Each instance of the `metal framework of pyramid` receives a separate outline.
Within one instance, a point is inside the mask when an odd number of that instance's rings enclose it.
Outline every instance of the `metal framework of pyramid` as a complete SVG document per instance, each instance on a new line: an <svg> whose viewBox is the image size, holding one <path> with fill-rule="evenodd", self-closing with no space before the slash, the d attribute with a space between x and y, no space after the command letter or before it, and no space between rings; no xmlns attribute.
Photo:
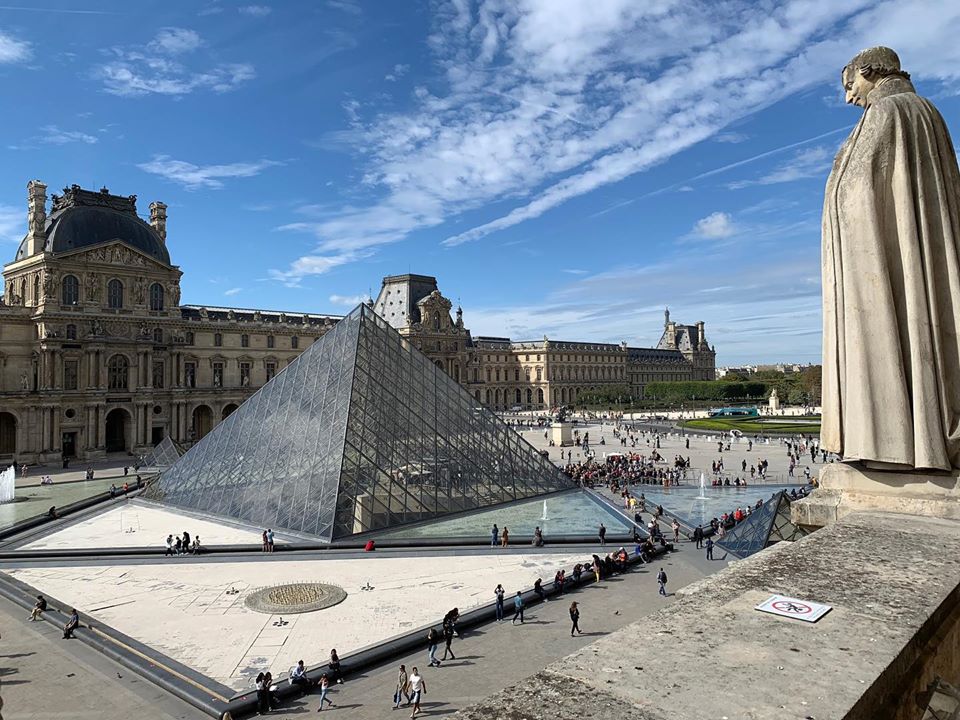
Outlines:
<svg viewBox="0 0 960 720"><path fill-rule="evenodd" d="M756 511L725 534L724 538L718 542L722 547L740 558L744 558L762 550L771 544L781 541L795 541L808 533L792 523L790 505L791 501L789 495L784 491L780 491L767 501Z"/></svg>
<svg viewBox="0 0 960 720"><path fill-rule="evenodd" d="M241 520L263 528L276 528L312 535L328 541L571 488L571 480L365 305L360 305L185 454L148 489L149 498L169 504Z"/></svg>

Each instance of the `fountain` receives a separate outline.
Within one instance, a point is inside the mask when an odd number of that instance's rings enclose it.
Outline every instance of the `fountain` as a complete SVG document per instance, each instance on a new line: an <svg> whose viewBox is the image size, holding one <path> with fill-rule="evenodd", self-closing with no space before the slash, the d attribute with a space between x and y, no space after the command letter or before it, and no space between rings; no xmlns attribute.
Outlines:
<svg viewBox="0 0 960 720"><path fill-rule="evenodd" d="M547 503L545 499L543 502L543 509L542 514L540 520L545 522L548 518L547 507Z"/></svg>
<svg viewBox="0 0 960 720"><path fill-rule="evenodd" d="M6 503L14 501L15 497L15 482L16 470L15 465L11 465L5 470L0 473L0 503Z"/></svg>
<svg viewBox="0 0 960 720"><path fill-rule="evenodd" d="M705 477L702 472L700 473L699 486L700 490L697 499L706 500L707 498L705 494Z"/></svg>

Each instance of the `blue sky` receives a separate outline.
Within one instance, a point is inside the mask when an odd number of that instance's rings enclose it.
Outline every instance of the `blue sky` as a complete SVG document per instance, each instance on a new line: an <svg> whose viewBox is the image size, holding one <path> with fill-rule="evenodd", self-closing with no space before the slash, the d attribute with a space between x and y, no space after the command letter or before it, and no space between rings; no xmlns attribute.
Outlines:
<svg viewBox="0 0 960 720"><path fill-rule="evenodd" d="M0 2L0 248L10 260L25 229L26 182L39 177L55 192L72 183L139 196L141 215L155 198L169 204L168 241L173 259L184 271L183 302L343 314L387 274L410 272L436 275L446 296L463 304L465 323L474 333L652 344L659 338L664 304L680 322L705 321L720 364L820 360L819 220L823 186L833 154L861 112L842 103L838 71L855 52L875 43L893 46L923 94L935 100L954 132L960 125L960 2L805 0L749 3L658 0L316 0L312 2L126 2Z"/></svg>

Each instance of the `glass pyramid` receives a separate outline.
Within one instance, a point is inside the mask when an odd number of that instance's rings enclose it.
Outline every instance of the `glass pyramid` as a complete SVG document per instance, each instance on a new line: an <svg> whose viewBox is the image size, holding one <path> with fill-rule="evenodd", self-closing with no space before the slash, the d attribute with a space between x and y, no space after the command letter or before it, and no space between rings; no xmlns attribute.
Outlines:
<svg viewBox="0 0 960 720"><path fill-rule="evenodd" d="M143 460L137 469L144 470L164 470L171 466L183 455L183 451L175 444L169 436L165 436Z"/></svg>
<svg viewBox="0 0 960 720"><path fill-rule="evenodd" d="M794 541L808 533L792 523L790 515L790 496L784 491L780 491L762 505L760 509L756 510L745 520L741 522L725 534L724 538L717 543L725 549L741 558L747 557L765 548L769 545L781 541Z"/></svg>
<svg viewBox="0 0 960 720"><path fill-rule="evenodd" d="M254 525L309 534L328 541L571 488L570 480L369 308L361 304L185 454L148 489L148 497L169 504L238 519Z"/></svg>

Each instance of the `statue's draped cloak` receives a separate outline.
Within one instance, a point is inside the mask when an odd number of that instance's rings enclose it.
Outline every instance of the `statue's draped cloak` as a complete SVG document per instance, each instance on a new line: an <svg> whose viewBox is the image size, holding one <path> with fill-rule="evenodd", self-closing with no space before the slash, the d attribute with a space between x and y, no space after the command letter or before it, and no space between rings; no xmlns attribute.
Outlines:
<svg viewBox="0 0 960 720"><path fill-rule="evenodd" d="M822 447L852 460L866 460L925 469L960 468L960 237L960 177L956 155L944 120L933 105L916 94L910 81L895 76L879 84L871 93L867 110L837 155L826 188L822 227L823 328Z"/></svg>

